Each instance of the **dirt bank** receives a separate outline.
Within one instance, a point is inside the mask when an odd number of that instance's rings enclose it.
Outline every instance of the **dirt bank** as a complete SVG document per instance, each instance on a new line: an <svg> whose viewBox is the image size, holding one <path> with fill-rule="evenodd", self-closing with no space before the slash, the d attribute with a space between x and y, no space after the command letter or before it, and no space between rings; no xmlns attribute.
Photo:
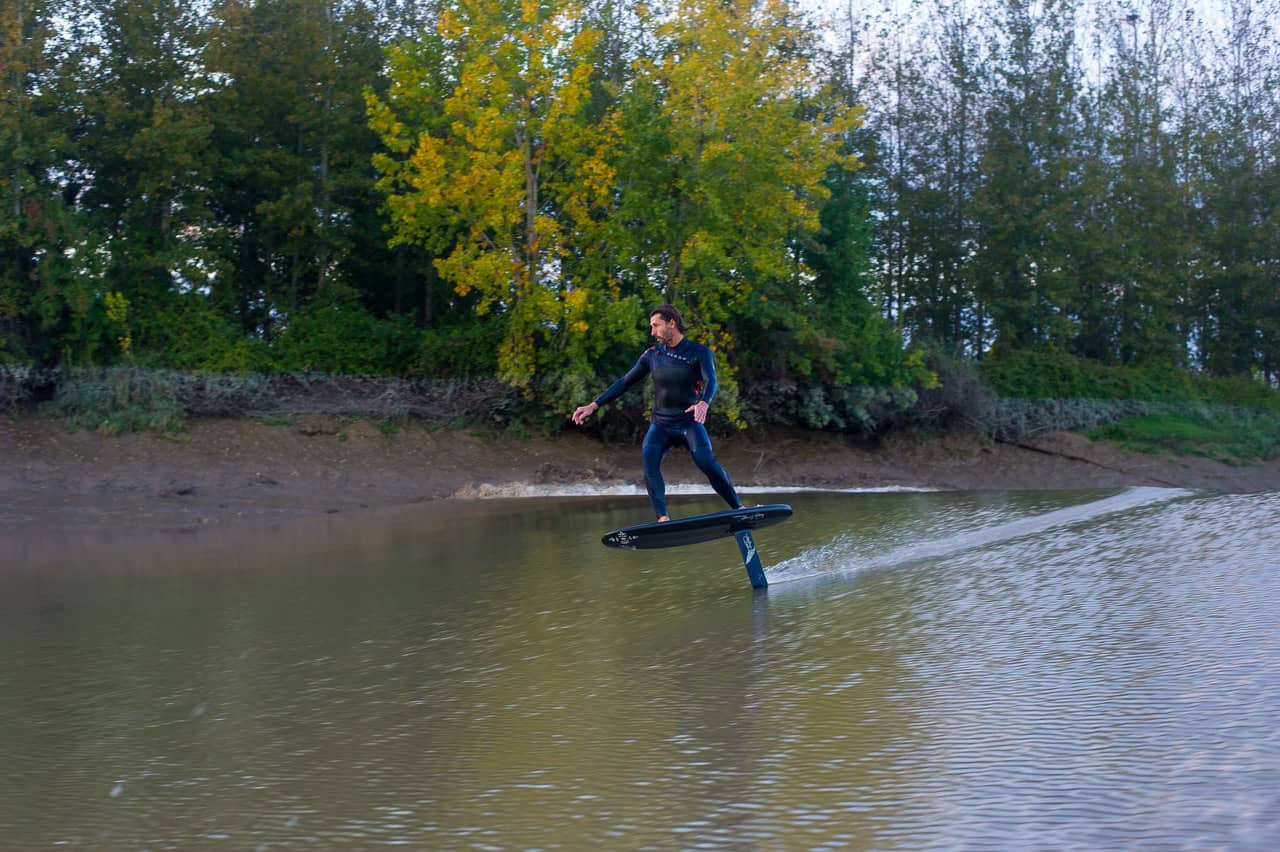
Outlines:
<svg viewBox="0 0 1280 852"><path fill-rule="evenodd" d="M467 430L431 429L415 421L386 432L375 423L314 416L279 425L243 420L194 420L177 435L135 434L112 436L69 429L63 421L26 416L0 420L0 530L51 533L61 528L150 526L167 529L282 519L481 495L515 485L611 486L638 481L639 447L608 445L576 431L553 437L484 436ZM1280 490L1280 462L1235 468L1200 458L1132 454L1064 432L1012 444L991 442L973 434L951 434L924 440L901 436L870 442L839 435L778 431L715 436L718 456L738 485L850 488L901 486L947 489L1059 489L1153 485L1240 491ZM703 481L686 455L673 453L665 468L671 483Z"/></svg>

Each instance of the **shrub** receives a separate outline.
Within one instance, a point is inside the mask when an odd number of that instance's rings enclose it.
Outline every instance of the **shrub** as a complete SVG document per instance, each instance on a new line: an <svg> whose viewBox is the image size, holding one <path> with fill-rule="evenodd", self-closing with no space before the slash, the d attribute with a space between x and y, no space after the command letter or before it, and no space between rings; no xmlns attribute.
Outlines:
<svg viewBox="0 0 1280 852"><path fill-rule="evenodd" d="M790 382L758 382L752 385L741 405L743 419L750 424L770 424L797 425L812 429L869 433L881 431L887 426L898 421L918 401L917 392L909 388L880 388L856 385L799 384Z"/></svg>
<svg viewBox="0 0 1280 852"><path fill-rule="evenodd" d="M1144 452L1167 450L1182 454L1203 456L1229 464L1246 464L1256 459L1270 459L1280 456L1280 417L1277 413L1249 408L1221 406L1184 406L1168 406L1149 414L1125 419L1093 429L1086 434L1092 439L1113 441L1128 449Z"/></svg>
<svg viewBox="0 0 1280 852"><path fill-rule="evenodd" d="M129 367L106 367L102 368L75 368L65 370L59 380L51 409L79 426L111 434L139 431L173 431L181 428L184 422L184 411L178 400L176 374L167 371L145 370Z"/></svg>
<svg viewBox="0 0 1280 852"><path fill-rule="evenodd" d="M24 365L0 363L0 410L8 409L26 401L30 396L29 379L32 368Z"/></svg>
<svg viewBox="0 0 1280 852"><path fill-rule="evenodd" d="M496 376L498 369L498 353L505 337L507 325L506 318L499 315L489 315L453 325L430 328L421 333L416 351L410 361L408 375L415 377L448 378L486 378Z"/></svg>
<svg viewBox="0 0 1280 852"><path fill-rule="evenodd" d="M1217 377L1168 365L1149 364L1130 367L1106 365L1060 352L1023 351L1009 353L997 359L982 362L978 367L980 377L1001 397L1023 399L1133 400L1176 403L1204 402L1280 408L1280 394L1261 381Z"/></svg>
<svg viewBox="0 0 1280 852"><path fill-rule="evenodd" d="M270 353L263 341L243 335L234 320L219 313L204 297L193 294L180 297L172 310L157 312L145 328L136 361L141 366L166 367L187 371L226 371L251 372L266 369L270 359Z"/></svg>
<svg viewBox="0 0 1280 852"><path fill-rule="evenodd" d="M382 359L377 344L381 336L378 321L364 309L354 292L335 285L290 317L283 333L271 344L271 358L274 369L283 372L312 372L358 374L379 373Z"/></svg>

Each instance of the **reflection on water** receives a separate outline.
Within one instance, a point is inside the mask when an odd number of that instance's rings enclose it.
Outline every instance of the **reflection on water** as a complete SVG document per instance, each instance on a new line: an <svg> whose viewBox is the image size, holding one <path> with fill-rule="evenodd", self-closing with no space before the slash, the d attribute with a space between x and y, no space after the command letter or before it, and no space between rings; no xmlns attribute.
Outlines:
<svg viewBox="0 0 1280 852"><path fill-rule="evenodd" d="M1207 848L1263 848L1280 834L1280 578L1280 495L1207 495L1138 489L1116 493L791 495L796 517L757 536L773 585L760 594L749 588L732 540L654 553L604 550L599 534L643 517L644 498L552 499L436 504L355 519L315 519L273 529L112 542L71 562L5 567L0 580L0 848L357 848L396 842L420 848ZM682 497L681 513L716 509L711 498Z"/></svg>

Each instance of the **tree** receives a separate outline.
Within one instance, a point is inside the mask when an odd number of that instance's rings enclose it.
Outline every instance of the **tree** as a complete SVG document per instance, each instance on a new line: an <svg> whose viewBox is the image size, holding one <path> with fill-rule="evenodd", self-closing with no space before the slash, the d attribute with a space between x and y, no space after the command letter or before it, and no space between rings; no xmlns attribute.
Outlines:
<svg viewBox="0 0 1280 852"><path fill-rule="evenodd" d="M601 34L585 23L583 9L575 3L498 0L461 0L441 13L438 28L441 56L401 53L392 67L392 87L385 98L370 97L371 121L391 153L377 157L396 243L422 244L444 253L435 265L461 296L475 293L477 313L505 313L509 328L498 359L502 379L528 389L539 370L582 369L605 342L591 328L623 315L608 281L578 276L566 258L598 249L614 186L613 153L617 143L616 116L611 110L588 121L587 106L593 74L592 54ZM436 88L419 91L418 82L437 78L442 68L451 78L437 116L422 106Z"/></svg>
<svg viewBox="0 0 1280 852"><path fill-rule="evenodd" d="M1203 254L1195 289L1198 312L1195 339L1199 362L1215 375L1247 376L1255 371L1274 380L1280 363L1280 270L1275 259L1280 256L1280 58L1273 26L1248 3L1227 3L1227 20L1203 71L1204 99L1199 105L1207 124L1198 153L1199 177L1206 188L1201 196L1203 230L1198 242Z"/></svg>
<svg viewBox="0 0 1280 852"><path fill-rule="evenodd" d="M974 291L973 261L978 237L973 201L979 184L986 97L990 91L988 66L983 62L984 41L976 12L962 0L934 5L926 17L919 8L856 19L850 6L846 23L848 41L843 59L852 97L868 105L866 140L860 143L868 167L875 235L871 244L875 277L872 288L883 310L909 339L961 355L981 352L987 340L987 320Z"/></svg>
<svg viewBox="0 0 1280 852"><path fill-rule="evenodd" d="M198 8L171 0L106 0L94 9L92 37L81 43L83 76L78 80L86 118L76 140L75 158L85 185L75 202L90 224L93 251L105 260L97 286L100 294L120 293L128 306L127 347L121 342L121 356L150 348L150 320L163 314L179 290L203 283L209 253L202 237L208 220L203 168L209 128L200 98L208 87L203 65L204 19Z"/></svg>
<svg viewBox="0 0 1280 852"><path fill-rule="evenodd" d="M617 171L624 176L618 221L626 227L631 291L689 306L710 346L732 351L736 330L751 334L753 349L770 346L760 335L777 334L790 341L806 336L802 326L813 316L812 270L806 268L800 246L821 231L820 210L832 193L825 179L836 169L857 169L858 161L846 148L846 135L858 124L861 110L845 102L831 86L820 84L811 62L816 53L817 31L782 0L680 0L654 28L657 36L653 56L641 56L623 106L627 143ZM732 369L725 369L726 384L731 385Z"/></svg>
<svg viewBox="0 0 1280 852"><path fill-rule="evenodd" d="M1073 282L1069 274L1070 233L1061 228L1063 218L1075 205L1070 177L1075 171L1073 137L1077 129L1076 115L1080 76L1073 48L1075 12L1070 2L1053 2L1034 8L1027 2L1008 3L999 22L1001 38L995 45L993 89L988 99L981 182L973 202L980 235L973 269L977 294L989 310L994 327L994 346L1006 350L1034 348L1069 335L1069 321L1062 309Z"/></svg>
<svg viewBox="0 0 1280 852"><path fill-rule="evenodd" d="M1100 153L1111 180L1108 189L1108 258L1102 282L1113 293L1111 312L1115 318L1111 345L1102 359L1125 364L1152 362L1181 366L1186 363L1185 309L1193 239L1184 184L1188 169L1186 141L1194 128L1185 124L1179 129L1174 85L1180 46L1174 27L1183 19L1172 1L1152 0L1143 13L1126 4L1102 6L1100 26L1108 31L1109 58L1096 103L1108 114L1104 116L1106 144Z"/></svg>
<svg viewBox="0 0 1280 852"><path fill-rule="evenodd" d="M364 90L377 86L383 63L383 30L375 6L363 0L284 0L268 3L222 0L215 5L209 62L220 83L207 97L212 120L213 163L218 229L230 247L227 272L214 297L232 304L245 330L271 339L291 314L331 286L364 290L371 302L386 304L378 288L395 288L397 259L387 250L377 214L376 174L370 162L379 142L364 118Z"/></svg>
<svg viewBox="0 0 1280 852"><path fill-rule="evenodd" d="M0 5L0 163L4 163L0 176L0 360L27 355L35 343L29 321L33 301L41 239L40 229L32 219L43 218L43 208L58 197L49 186L42 186L41 175L48 164L38 153L47 146L39 114L37 81L45 71L44 47L53 30L47 4L30 0L8 0Z"/></svg>

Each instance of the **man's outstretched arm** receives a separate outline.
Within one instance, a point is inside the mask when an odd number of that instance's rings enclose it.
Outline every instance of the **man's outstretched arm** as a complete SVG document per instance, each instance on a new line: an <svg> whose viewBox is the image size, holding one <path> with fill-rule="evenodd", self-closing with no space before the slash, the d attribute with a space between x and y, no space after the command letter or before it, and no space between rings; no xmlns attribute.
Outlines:
<svg viewBox="0 0 1280 852"><path fill-rule="evenodd" d="M642 379L649 373L650 369L646 352L626 374L615 382L592 402L577 408L571 416L572 421L577 425L582 425L588 417L604 405L620 396L633 385Z"/></svg>

